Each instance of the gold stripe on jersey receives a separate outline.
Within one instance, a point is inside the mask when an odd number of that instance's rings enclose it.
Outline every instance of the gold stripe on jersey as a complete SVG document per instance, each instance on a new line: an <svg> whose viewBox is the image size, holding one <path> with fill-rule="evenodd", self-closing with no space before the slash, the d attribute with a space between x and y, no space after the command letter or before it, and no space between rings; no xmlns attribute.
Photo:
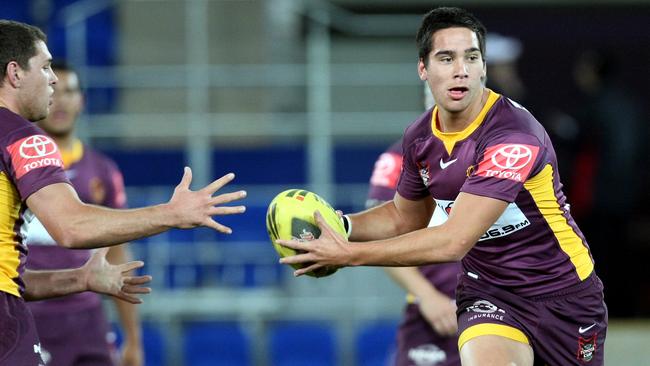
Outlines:
<svg viewBox="0 0 650 366"><path fill-rule="evenodd" d="M460 350L465 343L474 338L485 335L495 335L503 337L526 344L530 344L527 336L520 330L508 325L489 323L482 323L466 328L460 335L458 341L458 349Z"/></svg>
<svg viewBox="0 0 650 366"><path fill-rule="evenodd" d="M594 266L586 246L581 238L569 224L561 209L554 193L553 174L553 169L551 165L547 164L542 171L535 176L529 179L524 185L525 189L529 191L543 217L553 232L560 246L561 250L567 254L575 268L580 280L584 280L592 273Z"/></svg>
<svg viewBox="0 0 650 366"><path fill-rule="evenodd" d="M16 221L18 220L22 203L17 189L4 172L0 172L0 290L16 296L20 296L19 287L13 280L19 276L18 269L20 262L20 254L16 248L15 232L14 230Z"/></svg>
<svg viewBox="0 0 650 366"><path fill-rule="evenodd" d="M67 169L73 164L79 161L83 156L83 143L78 139L74 139L73 145L71 149L63 149L59 148L61 153L62 160L64 165L64 168Z"/></svg>
<svg viewBox="0 0 650 366"><path fill-rule="evenodd" d="M482 123L486 115L498 99L501 96L489 89L486 89L489 93L487 101L478 115L471 124L461 131L457 132L442 132L438 127L437 119L438 111L438 107L435 105L432 115L431 128L434 135L442 141L449 155L451 155L455 143L464 139L471 135Z"/></svg>

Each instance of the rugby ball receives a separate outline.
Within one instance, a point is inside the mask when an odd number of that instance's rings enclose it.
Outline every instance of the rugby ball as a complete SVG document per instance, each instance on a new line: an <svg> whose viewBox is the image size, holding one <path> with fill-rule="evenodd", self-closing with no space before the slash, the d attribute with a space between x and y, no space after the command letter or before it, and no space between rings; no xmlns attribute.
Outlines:
<svg viewBox="0 0 650 366"><path fill-rule="evenodd" d="M266 223L268 234L277 253L282 257L295 255L296 251L290 248L284 247L276 243L277 239L308 241L316 239L322 234L314 218L314 212L319 211L327 223L337 232L346 237L346 232L342 221L335 211L323 198L312 192L300 189L289 189L278 194L269 205L266 216ZM313 277L323 277L335 273L336 269L323 267L306 274ZM308 264L292 265L296 270L309 265Z"/></svg>

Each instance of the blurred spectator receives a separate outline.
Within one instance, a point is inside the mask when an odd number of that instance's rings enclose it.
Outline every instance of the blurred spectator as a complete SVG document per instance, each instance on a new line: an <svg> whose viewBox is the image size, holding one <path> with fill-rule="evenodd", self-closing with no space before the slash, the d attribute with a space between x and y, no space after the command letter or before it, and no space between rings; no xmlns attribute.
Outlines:
<svg viewBox="0 0 650 366"><path fill-rule="evenodd" d="M525 106L526 89L518 73L517 64L522 52L522 44L518 39L496 33L488 33L486 40L486 60L488 67L488 76L486 85L491 89L506 96L515 101Z"/></svg>
<svg viewBox="0 0 650 366"><path fill-rule="evenodd" d="M573 179L574 184L568 197L581 197L573 209L592 249L596 262L602 263L598 271L605 285L606 300L612 316L628 316L634 313L630 295L638 293L637 282L630 271L631 245L629 238L630 219L641 197L639 193L645 170L641 167L647 154L643 150L643 137L647 135L643 121L641 105L619 79L617 60L609 52L590 50L580 54L576 60L573 72L576 84L581 94L575 115L579 124L580 136Z"/></svg>

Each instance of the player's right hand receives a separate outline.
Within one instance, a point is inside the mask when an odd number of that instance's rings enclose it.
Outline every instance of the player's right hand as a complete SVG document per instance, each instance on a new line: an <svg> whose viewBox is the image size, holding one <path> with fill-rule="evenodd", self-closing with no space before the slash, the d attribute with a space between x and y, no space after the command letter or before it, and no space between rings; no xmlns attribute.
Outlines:
<svg viewBox="0 0 650 366"><path fill-rule="evenodd" d="M215 195L217 191L234 179L235 173L230 173L225 175L199 190L195 191L190 190L190 186L192 178L192 173L190 167L185 167L183 176L181 182L177 185L171 198L168 204L170 207L175 218L174 227L186 229L201 226L210 227L220 232L229 234L233 232L231 229L215 221L212 217L216 215L222 215L239 214L245 212L245 206L220 206L246 197L246 191L240 191Z"/></svg>

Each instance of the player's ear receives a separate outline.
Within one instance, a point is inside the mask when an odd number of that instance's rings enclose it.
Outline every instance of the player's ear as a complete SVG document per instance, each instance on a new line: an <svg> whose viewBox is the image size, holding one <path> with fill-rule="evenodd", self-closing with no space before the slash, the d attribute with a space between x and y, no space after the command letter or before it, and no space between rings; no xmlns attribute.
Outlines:
<svg viewBox="0 0 650 366"><path fill-rule="evenodd" d="M428 76L426 67L425 60L421 59L419 59L417 69L418 67L418 74L420 78L422 81L426 81Z"/></svg>
<svg viewBox="0 0 650 366"><path fill-rule="evenodd" d="M22 73L22 69L19 64L15 61L10 61L7 65L5 71L5 79L9 82L11 86L15 88L19 88L21 83Z"/></svg>

